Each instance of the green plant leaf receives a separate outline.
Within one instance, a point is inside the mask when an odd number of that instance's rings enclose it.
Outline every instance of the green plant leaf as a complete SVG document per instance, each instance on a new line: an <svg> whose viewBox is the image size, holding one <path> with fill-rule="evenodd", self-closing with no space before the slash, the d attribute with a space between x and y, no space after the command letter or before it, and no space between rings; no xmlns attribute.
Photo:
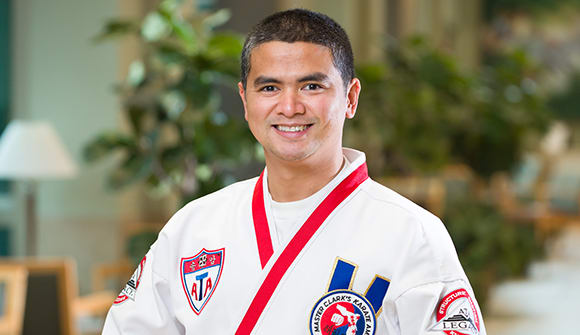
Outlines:
<svg viewBox="0 0 580 335"><path fill-rule="evenodd" d="M119 150L132 151L136 146L135 141L132 137L116 132L107 132L98 136L86 145L83 150L83 157L86 162L94 162L110 155L115 151Z"/></svg>
<svg viewBox="0 0 580 335"><path fill-rule="evenodd" d="M178 90L173 90L163 94L161 97L161 103L164 107L170 119L177 120L185 109L186 105L186 99L182 92Z"/></svg>
<svg viewBox="0 0 580 335"><path fill-rule="evenodd" d="M243 42L240 35L232 33L217 33L211 37L208 43L208 53L217 57L231 57L237 60L241 52L243 46Z"/></svg>
<svg viewBox="0 0 580 335"><path fill-rule="evenodd" d="M188 54L194 54L197 50L197 38L196 33L192 26L188 22L172 20L172 26L177 37L184 43L185 49Z"/></svg>
<svg viewBox="0 0 580 335"><path fill-rule="evenodd" d="M119 166L109 174L107 181L107 186L115 190L118 190L145 178L151 173L152 157L143 155L134 151L133 153L129 154Z"/></svg>
<svg viewBox="0 0 580 335"><path fill-rule="evenodd" d="M100 33L93 38L93 42L101 42L105 40L127 35L138 31L138 25L135 21L129 20L114 19L107 22Z"/></svg>
<svg viewBox="0 0 580 335"><path fill-rule="evenodd" d="M166 18L162 16L159 12L152 12L146 16L142 24L141 30L141 34L146 41L151 42L157 41L169 35L171 31L171 27L168 23Z"/></svg>
<svg viewBox="0 0 580 335"><path fill-rule="evenodd" d="M213 174L211 167L206 164L199 164L196 169L195 172L197 179L202 182L210 180Z"/></svg>
<svg viewBox="0 0 580 335"><path fill-rule="evenodd" d="M126 80L128 85L132 87L136 87L140 85L145 79L146 75L146 71L145 66L142 61L136 60L138 61L134 61L130 64L129 69Z"/></svg>
<svg viewBox="0 0 580 335"><path fill-rule="evenodd" d="M171 188L180 193L184 200L210 192L223 186L225 180L232 181L240 169L240 165L249 164L252 159L254 142L249 131L240 118L222 112L220 108L220 86L235 88L239 73L239 55L243 41L237 34L217 32L213 30L228 20L230 13L226 10L218 11L208 16L190 11L183 0L165 0L140 23L135 23L133 28L145 49L142 60L135 62L130 66L128 79L116 91L123 98L125 107L123 111L131 129L126 135L116 131L117 137L109 138L107 133L100 135L85 147L87 159L95 160L117 151L121 152L122 163L111 172L106 183L115 190L137 182L144 182L159 195ZM123 25L110 30L122 29Z"/></svg>
<svg viewBox="0 0 580 335"><path fill-rule="evenodd" d="M149 188L149 194L156 198L160 198L166 196L171 193L172 189L173 189L174 185L171 180L171 178L166 178L161 181L156 175L152 174L147 177L145 181Z"/></svg>
<svg viewBox="0 0 580 335"><path fill-rule="evenodd" d="M168 147L161 150L160 157L160 161L164 169L170 174L172 174L172 171L178 170L182 168L184 163L185 157L189 154L191 154L191 146L181 143L179 145Z"/></svg>
<svg viewBox="0 0 580 335"><path fill-rule="evenodd" d="M147 112L142 106L136 105L129 105L127 109L128 120L133 131L137 136L142 135L144 128L145 119Z"/></svg>
<svg viewBox="0 0 580 335"><path fill-rule="evenodd" d="M362 65L357 68L357 73L360 78L365 82L372 83L377 83L383 80L387 74L387 70L385 65L381 63L376 63L372 64L368 64Z"/></svg>
<svg viewBox="0 0 580 335"><path fill-rule="evenodd" d="M179 46L172 42L166 42L160 41L155 51L156 57L162 62L167 65L178 64L187 64L190 58Z"/></svg>
<svg viewBox="0 0 580 335"><path fill-rule="evenodd" d="M173 11L179 10L179 6L182 4L183 0L163 0L160 4L158 9L169 12L175 12Z"/></svg>
<svg viewBox="0 0 580 335"><path fill-rule="evenodd" d="M231 11L228 9L221 9L217 11L206 17L202 20L202 24L205 29L208 30L212 30L222 25L228 21L231 17Z"/></svg>

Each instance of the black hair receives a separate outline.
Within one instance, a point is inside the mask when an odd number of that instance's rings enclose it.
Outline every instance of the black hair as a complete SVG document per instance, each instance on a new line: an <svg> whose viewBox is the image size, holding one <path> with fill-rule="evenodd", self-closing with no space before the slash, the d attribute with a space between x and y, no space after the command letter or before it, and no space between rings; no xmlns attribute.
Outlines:
<svg viewBox="0 0 580 335"><path fill-rule="evenodd" d="M261 44L272 41L293 42L308 42L324 46L329 48L332 56L333 64L339 71L345 87L349 84L354 77L354 59L351 44L345 31L338 23L326 15L304 9L293 9L272 14L261 21L251 30L246 39L243 48L241 58L241 81L245 89L247 82L247 77L250 70L250 59L252 50Z"/></svg>

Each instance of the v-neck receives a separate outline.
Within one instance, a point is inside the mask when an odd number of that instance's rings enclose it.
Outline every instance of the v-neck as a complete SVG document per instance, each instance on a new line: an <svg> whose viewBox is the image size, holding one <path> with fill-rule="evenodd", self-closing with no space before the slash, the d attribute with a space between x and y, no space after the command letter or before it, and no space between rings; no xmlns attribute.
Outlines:
<svg viewBox="0 0 580 335"><path fill-rule="evenodd" d="M350 173L324 198L280 253L274 258L270 268L244 316L237 330L235 335L250 334L271 297L275 291L283 276L306 245L331 213L361 184L368 178L367 166L362 155L362 163L357 159L357 163L351 165L349 169ZM272 241L264 204L264 171L259 178L254 189L254 197L252 203L252 212L259 254L262 268L266 267L273 253Z"/></svg>

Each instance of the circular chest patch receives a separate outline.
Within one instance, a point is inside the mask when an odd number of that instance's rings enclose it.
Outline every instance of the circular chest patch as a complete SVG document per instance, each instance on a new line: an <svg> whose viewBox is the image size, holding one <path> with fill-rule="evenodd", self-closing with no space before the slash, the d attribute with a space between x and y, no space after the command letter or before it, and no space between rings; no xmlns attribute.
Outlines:
<svg viewBox="0 0 580 335"><path fill-rule="evenodd" d="M310 320L310 331L312 335L371 335L375 334L376 322L375 313L370 303L363 297L353 291L345 290L335 290L325 295L317 301L313 308Z"/></svg>

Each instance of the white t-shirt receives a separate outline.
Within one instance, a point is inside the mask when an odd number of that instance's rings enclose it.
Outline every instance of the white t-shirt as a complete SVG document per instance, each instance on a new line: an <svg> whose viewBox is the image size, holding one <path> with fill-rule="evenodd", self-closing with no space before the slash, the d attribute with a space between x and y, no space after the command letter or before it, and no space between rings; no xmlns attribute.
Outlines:
<svg viewBox="0 0 580 335"><path fill-rule="evenodd" d="M339 173L326 185L321 189L307 198L295 201L285 202L280 202L273 200L269 192L265 193L266 207L269 204L273 219L277 237L280 245L286 245L289 239L298 228L303 221L299 220L307 213L310 213L320 202L324 196L344 178L350 164L346 156L343 156L343 165Z"/></svg>

